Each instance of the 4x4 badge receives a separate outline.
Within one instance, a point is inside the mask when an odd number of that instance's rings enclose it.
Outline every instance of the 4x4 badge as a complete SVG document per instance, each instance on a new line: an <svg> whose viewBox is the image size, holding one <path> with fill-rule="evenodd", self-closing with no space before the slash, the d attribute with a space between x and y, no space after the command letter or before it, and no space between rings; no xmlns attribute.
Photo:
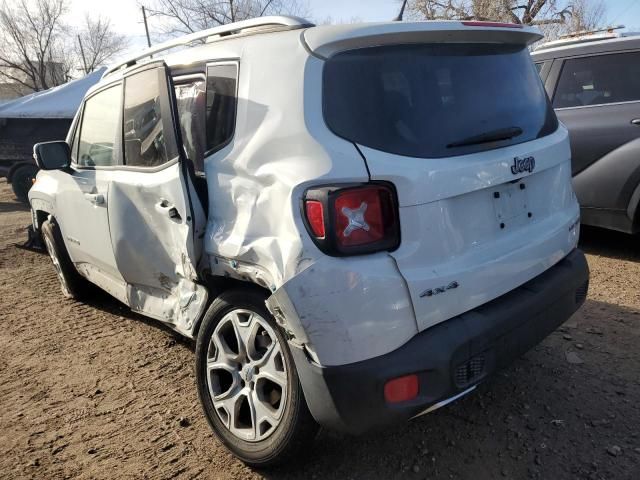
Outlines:
<svg viewBox="0 0 640 480"><path fill-rule="evenodd" d="M523 158L517 157L514 158L514 162L511 168L511 172L515 175L526 171L530 173L534 170L535 166L535 158L532 156Z"/></svg>
<svg viewBox="0 0 640 480"><path fill-rule="evenodd" d="M446 286L442 286L431 289L428 289L421 293L420 296L421 298L425 297L429 297L440 294L452 289L458 288L459 284L457 281L453 281Z"/></svg>

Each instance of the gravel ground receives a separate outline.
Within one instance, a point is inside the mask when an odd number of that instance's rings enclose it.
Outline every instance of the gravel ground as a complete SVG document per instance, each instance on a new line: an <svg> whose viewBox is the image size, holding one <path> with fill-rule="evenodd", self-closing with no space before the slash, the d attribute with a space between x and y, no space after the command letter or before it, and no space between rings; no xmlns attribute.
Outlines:
<svg viewBox="0 0 640 480"><path fill-rule="evenodd" d="M0 461L0 478L205 478L456 479L534 478L549 479L640 479L640 246L637 239L598 230L584 230L582 242L592 271L591 289L585 306L560 329L508 369L490 379L469 396L434 413L403 425L355 438L322 431L307 458L274 472L255 472L233 458L212 436L198 405L193 368L193 345L176 337L172 332L131 312L106 294L98 294L88 305L63 300L48 256L16 248L13 243L24 241L30 212L15 201L7 185L0 185Z"/></svg>

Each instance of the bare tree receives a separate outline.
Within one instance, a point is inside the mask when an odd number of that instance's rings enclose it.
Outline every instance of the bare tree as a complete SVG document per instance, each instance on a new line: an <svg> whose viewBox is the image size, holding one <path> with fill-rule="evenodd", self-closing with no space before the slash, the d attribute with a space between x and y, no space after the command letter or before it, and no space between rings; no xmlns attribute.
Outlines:
<svg viewBox="0 0 640 480"><path fill-rule="evenodd" d="M87 12L84 20L84 24L77 37L76 50L79 57L82 63L82 69L85 74L89 74L97 68L105 64L116 55L124 51L129 45L129 39L125 36L117 33L113 30L109 19L101 16L93 17Z"/></svg>
<svg viewBox="0 0 640 480"><path fill-rule="evenodd" d="M144 6L150 17L156 17L160 22L159 29L162 34L171 35L184 34L238 21L261 16L286 14L303 16L306 12L306 5L300 0L143 0L139 3Z"/></svg>
<svg viewBox="0 0 640 480"><path fill-rule="evenodd" d="M0 6L0 78L13 82L29 90L38 91L64 83L69 80L69 74L72 67L72 61L65 53L66 48L65 41L62 37L63 30L61 20L67 9L66 0L16 0L12 6L3 0Z"/></svg>
<svg viewBox="0 0 640 480"><path fill-rule="evenodd" d="M557 29L559 35L568 33L595 29L605 27L604 23L606 18L606 8L603 0L573 0L571 7L571 16L565 24L561 25Z"/></svg>
<svg viewBox="0 0 640 480"><path fill-rule="evenodd" d="M414 17L430 19L454 19L506 21L519 24L532 25L565 25L578 10L584 12L593 10L592 4L603 2L584 0L444 0L410 0L409 5L409 11Z"/></svg>
<svg viewBox="0 0 640 480"><path fill-rule="evenodd" d="M602 0L573 0L571 8L571 14L564 23L540 25L540 30L545 34L545 41L557 40L560 36L567 34L591 30L604 27L605 15L606 9Z"/></svg>

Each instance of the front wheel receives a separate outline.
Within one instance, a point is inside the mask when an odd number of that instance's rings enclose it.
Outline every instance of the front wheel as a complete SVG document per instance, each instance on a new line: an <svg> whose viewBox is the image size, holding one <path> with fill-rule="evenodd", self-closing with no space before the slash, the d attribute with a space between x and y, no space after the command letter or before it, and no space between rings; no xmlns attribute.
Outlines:
<svg viewBox="0 0 640 480"><path fill-rule="evenodd" d="M81 300L91 291L90 283L78 273L69 256L64 244L63 238L59 228L54 219L44 221L41 227L41 232L44 244L51 259L60 283L61 289L64 296L70 299Z"/></svg>
<svg viewBox="0 0 640 480"><path fill-rule="evenodd" d="M251 466L264 467L284 462L303 449L314 438L318 427L308 410L292 357L285 338L265 306L265 298L259 291L249 290L226 291L213 302L206 313L198 335L196 351L198 393L209 424L220 441L240 459Z"/></svg>

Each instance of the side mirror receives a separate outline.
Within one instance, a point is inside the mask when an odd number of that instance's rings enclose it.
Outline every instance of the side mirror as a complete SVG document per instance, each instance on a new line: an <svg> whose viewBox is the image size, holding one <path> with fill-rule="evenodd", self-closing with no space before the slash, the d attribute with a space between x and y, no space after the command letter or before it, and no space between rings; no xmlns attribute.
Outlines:
<svg viewBox="0 0 640 480"><path fill-rule="evenodd" d="M65 169L69 167L71 163L71 154L69 145L64 141L53 141L49 142L36 143L33 148L33 157L38 167L43 170L50 170Z"/></svg>

